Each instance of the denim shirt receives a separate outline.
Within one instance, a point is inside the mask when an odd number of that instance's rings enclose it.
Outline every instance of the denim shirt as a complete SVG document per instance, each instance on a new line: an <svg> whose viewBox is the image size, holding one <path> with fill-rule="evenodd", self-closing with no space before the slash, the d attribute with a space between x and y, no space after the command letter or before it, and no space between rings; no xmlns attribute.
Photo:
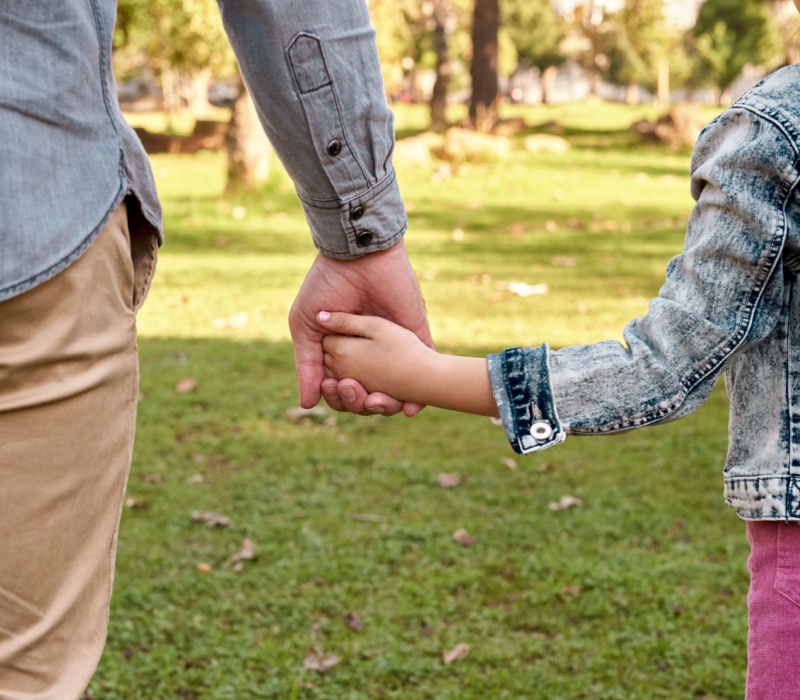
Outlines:
<svg viewBox="0 0 800 700"><path fill-rule="evenodd" d="M23 292L59 273L87 250L120 202L128 196L138 204L130 223L162 236L162 215L149 164L140 143L119 110L110 59L116 9L115 0L0 0L0 301ZM390 157L394 142L392 114L385 100L374 34L364 0L219 0L224 22L268 137L296 185L317 248L331 257L350 258L393 246L405 232L406 218Z"/></svg>
<svg viewBox="0 0 800 700"><path fill-rule="evenodd" d="M611 340L553 351L550 347L514 348L488 357L493 390L507 436L517 453L534 452L562 442L567 435L603 435L681 418L701 406L723 371L730 398L729 445L724 475L726 501L745 519L800 520L800 204L797 187L800 171L800 64L773 73L708 125L698 139L691 164L691 191L694 201L683 252L668 263L665 283L643 317L631 321L624 330L625 345Z"/></svg>

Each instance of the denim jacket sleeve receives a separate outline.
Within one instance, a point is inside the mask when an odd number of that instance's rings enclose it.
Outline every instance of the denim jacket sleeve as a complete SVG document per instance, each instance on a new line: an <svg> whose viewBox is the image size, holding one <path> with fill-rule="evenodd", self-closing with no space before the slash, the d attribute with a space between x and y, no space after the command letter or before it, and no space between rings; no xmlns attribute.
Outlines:
<svg viewBox="0 0 800 700"><path fill-rule="evenodd" d="M705 128L698 141L692 160L691 192L696 203L690 216L684 251L668 264L666 281L644 317L633 320L624 330L625 345L612 340L553 351L546 346L531 349L513 348L488 358L493 390L507 435L515 451L526 454L562 442L567 434L607 434L678 418L698 408L709 394L727 361L768 336L781 313L784 282L781 257L787 232L787 211L796 195L798 172L797 134L787 132L788 123L759 109L756 102L736 104Z"/></svg>
<svg viewBox="0 0 800 700"><path fill-rule="evenodd" d="M219 0L223 21L263 125L275 149L296 185L317 249L334 258L350 258L393 246L406 230L406 217L391 160L394 141L393 118L385 98L374 34L364 0Z"/></svg>

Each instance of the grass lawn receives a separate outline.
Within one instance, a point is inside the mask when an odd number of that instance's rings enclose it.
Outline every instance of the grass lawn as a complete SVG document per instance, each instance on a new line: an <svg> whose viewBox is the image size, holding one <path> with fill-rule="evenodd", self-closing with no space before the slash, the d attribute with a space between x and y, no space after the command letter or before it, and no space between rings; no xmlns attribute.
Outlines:
<svg viewBox="0 0 800 700"><path fill-rule="evenodd" d="M116 585L107 650L87 696L96 700L246 698L338 700L517 700L741 698L744 686L747 576L744 526L722 500L727 400L720 386L699 412L677 423L607 438L569 438L562 447L519 459L489 420L428 409L415 419L329 415L293 422L286 414L297 402L286 314L314 252L291 186L279 172L260 196L223 199L223 160L216 154L152 158L164 204L168 239L148 303L140 315L142 382L138 439L120 537ZM574 147L564 155L532 156L521 151L504 163L463 166L444 179L434 168L398 169L410 216L407 247L420 277L436 339L445 351L482 355L514 345L566 345L620 337L622 328L658 290L668 258L680 250L688 210L688 154L634 146L624 128L641 113L617 106L591 104L526 110L531 126L557 120ZM414 133L424 116L412 107L399 112L398 133ZM507 289L510 281L549 285L547 295L520 297ZM233 524L214 528L192 520L193 512L221 514ZM560 511L547 507L567 494L582 500L582 506ZM469 656L445 665L442 653L468 643ZM255 558L228 563L248 539L254 543ZM454 489L438 485L437 475L456 471L463 479ZM472 546L457 545L452 534L462 528L478 541ZM332 666L325 674L303 666L311 656ZM184 378L197 381L192 391L175 390Z"/></svg>

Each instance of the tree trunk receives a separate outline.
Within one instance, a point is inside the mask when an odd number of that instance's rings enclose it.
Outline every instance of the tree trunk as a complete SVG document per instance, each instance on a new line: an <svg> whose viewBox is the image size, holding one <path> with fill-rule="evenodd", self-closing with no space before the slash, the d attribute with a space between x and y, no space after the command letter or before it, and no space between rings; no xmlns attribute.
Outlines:
<svg viewBox="0 0 800 700"><path fill-rule="evenodd" d="M226 193L254 190L264 183L268 176L273 150L263 131L251 98L243 82L241 83L239 96L234 103L225 141L228 158L228 179L226 189Z"/></svg>
<svg viewBox="0 0 800 700"><path fill-rule="evenodd" d="M190 78L190 84L187 97L190 112L195 119L201 119L207 116L211 109L211 105L208 99L208 91L211 81L212 74L210 69L204 69L192 74Z"/></svg>
<svg viewBox="0 0 800 700"><path fill-rule="evenodd" d="M435 24L434 31L434 49L436 56L436 77L430 101L430 110L431 128L435 131L444 131L447 126L446 112L447 96L450 80L450 74L449 55L446 28L447 11L446 0L436 0L433 11L433 16Z"/></svg>
<svg viewBox="0 0 800 700"><path fill-rule="evenodd" d="M549 104L552 92L558 72L558 68L555 66L549 66L540 72L540 78L541 100L542 104Z"/></svg>
<svg viewBox="0 0 800 700"><path fill-rule="evenodd" d="M670 102L670 66L668 58L663 58L658 61L657 77L656 103L659 110L665 110L669 108Z"/></svg>
<svg viewBox="0 0 800 700"><path fill-rule="evenodd" d="M499 7L498 0L475 0L472 33L473 52L471 65L472 93L469 108L469 117L474 128L483 131L490 131L497 118L498 78L498 49Z"/></svg>

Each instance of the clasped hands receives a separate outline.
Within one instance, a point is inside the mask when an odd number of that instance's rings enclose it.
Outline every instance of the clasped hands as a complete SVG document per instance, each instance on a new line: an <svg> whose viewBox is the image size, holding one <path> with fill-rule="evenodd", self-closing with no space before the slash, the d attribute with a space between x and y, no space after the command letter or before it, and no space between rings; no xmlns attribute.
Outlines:
<svg viewBox="0 0 800 700"><path fill-rule="evenodd" d="M361 383L351 378L337 379L324 364L323 339L332 332L319 319L320 312L329 310L367 316L377 316L391 320L416 335L425 346L432 348L433 344L417 280L407 256L403 240L390 248L352 260L338 260L319 254L315 259L291 308L289 322L294 347L301 407L309 408L317 404L322 396L331 409L365 415L392 415L401 412L412 417L424 407L419 404L401 401L385 393L368 391Z"/></svg>

